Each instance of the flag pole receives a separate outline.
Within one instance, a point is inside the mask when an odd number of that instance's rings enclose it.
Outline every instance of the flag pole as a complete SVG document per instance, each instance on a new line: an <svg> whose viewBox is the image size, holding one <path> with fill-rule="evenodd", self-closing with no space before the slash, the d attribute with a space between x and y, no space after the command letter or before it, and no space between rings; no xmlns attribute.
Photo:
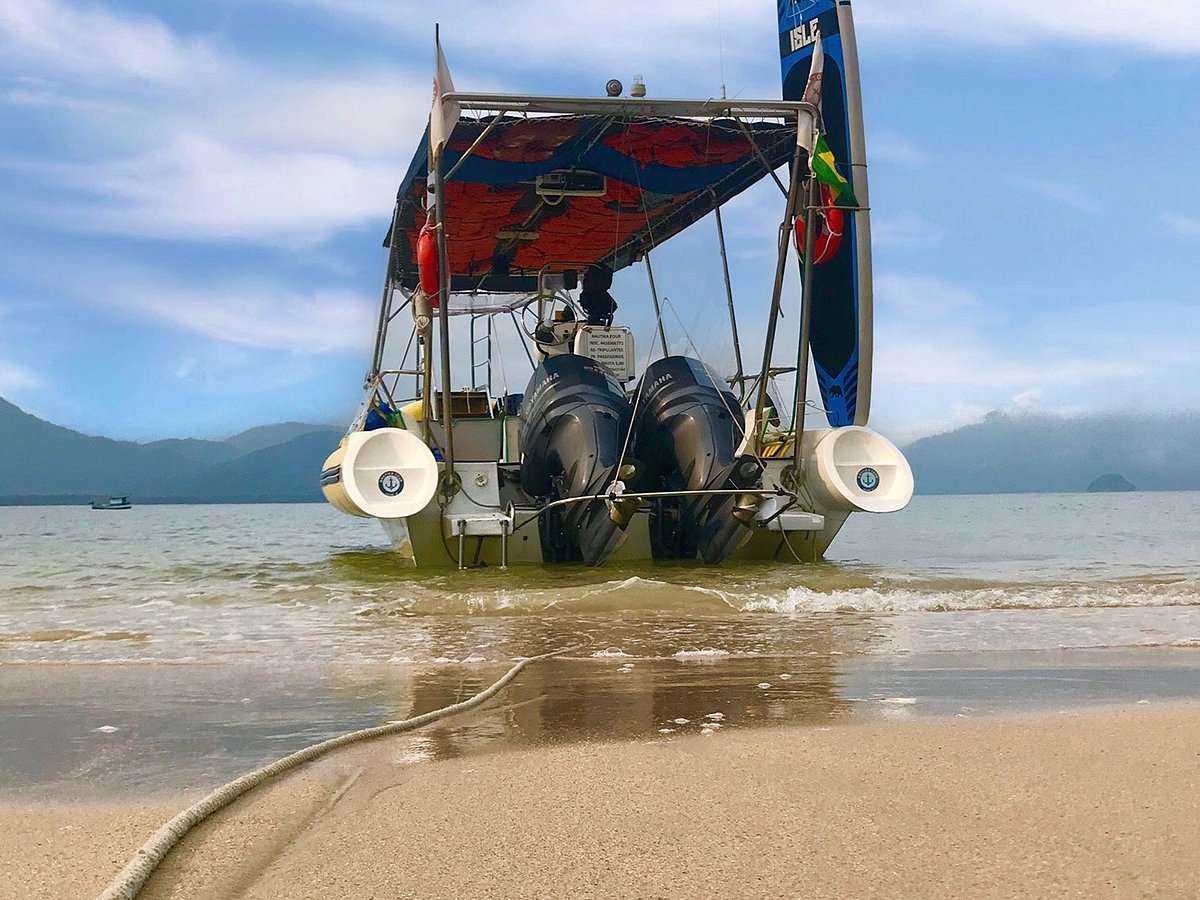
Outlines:
<svg viewBox="0 0 1200 900"><path fill-rule="evenodd" d="M799 488L804 482L805 475L802 465L802 443L804 434L807 403L808 373L810 353L811 321L815 240L816 211L820 193L818 180L810 173L808 181L805 235L803 252L802 287L799 340L797 358L794 419L793 423L794 445L793 479L795 488Z"/></svg>
<svg viewBox="0 0 1200 900"><path fill-rule="evenodd" d="M803 148L798 139L791 165L791 176L784 219L779 232L777 264L764 346L762 369L760 373L755 408L755 455L761 455L766 424L763 420L768 394L768 383L778 321L781 315L781 300L789 246L799 199L802 152Z"/></svg>
<svg viewBox="0 0 1200 900"><path fill-rule="evenodd" d="M728 309L730 320L736 366L736 381L739 398L745 400L745 391L744 368L737 325L733 291L732 287L720 207L720 203L714 203L714 211L722 262Z"/></svg>
<svg viewBox="0 0 1200 900"><path fill-rule="evenodd" d="M446 216L444 190L443 146L430 146L437 228L436 232L439 266L439 288L440 300L438 308L442 391L441 415L444 433L442 445L445 468L443 489L448 497L457 492L454 468L454 446L452 400L449 323L449 311L451 276L449 268L446 238ZM438 62L441 62L440 26L435 24L435 42ZM437 103L433 115L441 115L441 106ZM442 88L439 84L439 98Z"/></svg>

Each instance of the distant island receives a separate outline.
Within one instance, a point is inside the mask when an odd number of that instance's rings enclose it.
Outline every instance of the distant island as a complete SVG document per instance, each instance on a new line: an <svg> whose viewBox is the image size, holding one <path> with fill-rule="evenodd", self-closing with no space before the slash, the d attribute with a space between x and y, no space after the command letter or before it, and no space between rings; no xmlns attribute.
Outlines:
<svg viewBox="0 0 1200 900"><path fill-rule="evenodd" d="M1132 492L1138 490L1135 486L1120 474L1114 473L1108 473L1097 478L1089 484L1087 491L1091 493L1116 492Z"/></svg>
<svg viewBox="0 0 1200 900"><path fill-rule="evenodd" d="M319 475L322 462L337 445L345 430L337 426L294 422L257 427L220 441L178 439L139 443L89 436L39 419L0 398L0 505L81 504L112 495L128 495L134 503L185 503L320 502ZM1052 415L991 413L982 422L913 442L903 448L914 470L918 494L1059 493L1146 490L1200 490L1200 456L1192 450L1200 444L1200 414L1126 417L1111 415L1067 417Z"/></svg>

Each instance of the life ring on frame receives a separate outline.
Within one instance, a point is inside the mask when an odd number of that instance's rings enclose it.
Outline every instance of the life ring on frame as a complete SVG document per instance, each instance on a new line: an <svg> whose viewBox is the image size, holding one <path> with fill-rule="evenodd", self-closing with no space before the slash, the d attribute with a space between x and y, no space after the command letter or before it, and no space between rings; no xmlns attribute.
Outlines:
<svg viewBox="0 0 1200 900"><path fill-rule="evenodd" d="M836 256L840 248L845 231L845 212L834 204L827 186L821 185L821 204L816 210L815 222L816 226L813 245L813 265L821 265L827 263ZM798 252L803 257L805 242L805 217L797 217L795 225L795 232Z"/></svg>
<svg viewBox="0 0 1200 900"><path fill-rule="evenodd" d="M429 299L430 307L438 308L441 286L437 244L434 226L427 223L420 230L416 246L416 253L420 287Z"/></svg>

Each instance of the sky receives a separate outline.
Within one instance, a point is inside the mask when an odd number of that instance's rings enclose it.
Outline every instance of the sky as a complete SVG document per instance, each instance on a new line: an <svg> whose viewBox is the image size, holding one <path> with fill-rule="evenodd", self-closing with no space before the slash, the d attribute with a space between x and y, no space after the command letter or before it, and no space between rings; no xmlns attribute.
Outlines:
<svg viewBox="0 0 1200 900"><path fill-rule="evenodd" d="M777 98L780 92L775 6L767 0L612 0L602 5L533 0L202 0L5 0L0 6L0 395L40 417L92 434L141 440L180 436L218 437L279 420L345 423L357 407L371 348L384 259L381 247L397 186L424 130L430 101L435 21L458 89L601 96L606 79L642 76L654 96ZM856 0L875 241L876 349L872 426L901 441L979 420L992 410L1159 412L1200 408L1200 11L1194 0L1060 0ZM654 253L672 348L733 369L720 265L711 218ZM745 346L762 334L782 200L769 181L730 203L724 217ZM653 332L644 269L621 272L613 289L643 353ZM793 274L785 291L785 326L795 327L799 287ZM519 392L528 373L512 347L505 376Z"/></svg>

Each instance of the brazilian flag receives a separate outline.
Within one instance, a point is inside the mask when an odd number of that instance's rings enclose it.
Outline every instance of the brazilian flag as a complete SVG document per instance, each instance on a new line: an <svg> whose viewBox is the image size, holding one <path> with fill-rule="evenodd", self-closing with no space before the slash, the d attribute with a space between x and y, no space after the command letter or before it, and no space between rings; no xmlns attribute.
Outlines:
<svg viewBox="0 0 1200 900"><path fill-rule="evenodd" d="M816 145L810 159L810 168L817 180L828 187L834 205L845 208L857 208L859 204L849 183L837 170L836 160L823 135L818 135Z"/></svg>

